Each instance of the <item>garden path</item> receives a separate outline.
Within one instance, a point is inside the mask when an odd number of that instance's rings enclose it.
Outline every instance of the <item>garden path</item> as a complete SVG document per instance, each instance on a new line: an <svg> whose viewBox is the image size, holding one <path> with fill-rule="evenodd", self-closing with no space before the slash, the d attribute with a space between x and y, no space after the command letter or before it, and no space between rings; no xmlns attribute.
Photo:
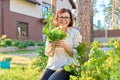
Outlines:
<svg viewBox="0 0 120 80"><path fill-rule="evenodd" d="M11 55L24 57L31 58L38 56L38 54L34 52L30 53L26 53L22 54L8 54L6 55Z"/></svg>

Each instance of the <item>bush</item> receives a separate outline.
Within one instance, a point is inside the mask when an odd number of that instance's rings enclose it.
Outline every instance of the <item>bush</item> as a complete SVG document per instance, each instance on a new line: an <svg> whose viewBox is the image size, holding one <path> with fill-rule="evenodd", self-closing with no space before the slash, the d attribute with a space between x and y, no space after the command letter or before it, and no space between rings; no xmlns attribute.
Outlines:
<svg viewBox="0 0 120 80"><path fill-rule="evenodd" d="M78 79L73 78L76 76L72 77L72 80L120 80L120 56L119 52L120 54L120 43L117 39L117 41L115 41L114 45L114 49L109 50L105 51L107 53L104 53L104 51L99 49L99 42L95 41L91 44L91 49L92 51L90 52L88 61L84 62L82 65L78 65L78 68L73 68L76 70L77 70L80 75L79 74L76 78ZM82 57L81 55L80 58Z"/></svg>
<svg viewBox="0 0 120 80"><path fill-rule="evenodd" d="M23 42L28 46L35 46L35 45L34 41L30 40L27 40Z"/></svg>
<svg viewBox="0 0 120 80"><path fill-rule="evenodd" d="M114 47L113 43L107 43L106 42L105 47L110 48L110 47Z"/></svg>
<svg viewBox="0 0 120 80"><path fill-rule="evenodd" d="M118 39L112 38L110 38L109 41L109 43L113 43Z"/></svg>
<svg viewBox="0 0 120 80"><path fill-rule="evenodd" d="M38 43L37 41L37 46L44 46L45 44L45 42L39 41Z"/></svg>
<svg viewBox="0 0 120 80"><path fill-rule="evenodd" d="M28 40L24 40L26 41L21 41L18 46L20 48L26 48L28 46L34 46L35 45L34 41Z"/></svg>
<svg viewBox="0 0 120 80"><path fill-rule="evenodd" d="M41 71L46 67L47 63L47 57L39 56L37 57L32 59L32 61L30 65L31 68L35 70L40 72Z"/></svg>
<svg viewBox="0 0 120 80"><path fill-rule="evenodd" d="M1 47L5 47L5 43L3 42L1 42L0 45Z"/></svg>
<svg viewBox="0 0 120 80"><path fill-rule="evenodd" d="M10 39L5 39L4 42L5 46L12 46L12 40Z"/></svg>
<svg viewBox="0 0 120 80"><path fill-rule="evenodd" d="M38 57L32 59L32 61L30 65L32 69L36 69L38 71L42 71L45 67L47 64L47 59L48 59L46 55L45 57L45 46L41 46L37 51L39 53Z"/></svg>
<svg viewBox="0 0 120 80"><path fill-rule="evenodd" d="M14 40L13 42L13 46L17 46L18 47L20 43L20 41L18 40Z"/></svg>
<svg viewBox="0 0 120 80"><path fill-rule="evenodd" d="M27 42L26 44L23 40L23 42L19 42L21 43L17 46L20 48L26 48L27 46Z"/></svg>
<svg viewBox="0 0 120 80"><path fill-rule="evenodd" d="M37 54L38 52L40 57L41 56L45 57L45 46L41 46L38 50L37 48Z"/></svg>
<svg viewBox="0 0 120 80"><path fill-rule="evenodd" d="M0 38L0 45L1 47L12 46L12 40L11 39L7 39L7 35L2 35Z"/></svg>

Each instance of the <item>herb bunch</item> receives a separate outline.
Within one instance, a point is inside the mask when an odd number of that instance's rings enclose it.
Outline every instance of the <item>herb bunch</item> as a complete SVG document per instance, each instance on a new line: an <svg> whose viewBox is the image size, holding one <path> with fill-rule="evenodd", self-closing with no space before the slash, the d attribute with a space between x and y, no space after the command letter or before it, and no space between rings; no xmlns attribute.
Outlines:
<svg viewBox="0 0 120 80"><path fill-rule="evenodd" d="M54 25L53 20L54 15L50 9L49 11L45 13L45 17L44 20L45 26L42 31L43 31L43 32L46 36L49 41L52 42L56 41L57 40L64 40L67 36L67 34L65 33L57 27Z"/></svg>

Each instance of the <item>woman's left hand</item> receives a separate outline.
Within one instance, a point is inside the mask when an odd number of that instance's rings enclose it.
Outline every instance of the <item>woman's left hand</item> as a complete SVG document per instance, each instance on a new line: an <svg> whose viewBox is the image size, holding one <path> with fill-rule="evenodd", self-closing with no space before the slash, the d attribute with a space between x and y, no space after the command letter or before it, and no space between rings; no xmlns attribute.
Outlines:
<svg viewBox="0 0 120 80"><path fill-rule="evenodd" d="M67 47L67 46L63 40L57 40L59 41L55 41L55 43L56 47L60 47L63 48Z"/></svg>

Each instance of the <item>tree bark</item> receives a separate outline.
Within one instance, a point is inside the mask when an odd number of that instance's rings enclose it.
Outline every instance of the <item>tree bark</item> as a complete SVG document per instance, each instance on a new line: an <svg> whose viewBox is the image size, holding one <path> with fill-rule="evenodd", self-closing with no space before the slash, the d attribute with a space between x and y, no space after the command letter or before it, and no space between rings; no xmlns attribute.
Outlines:
<svg viewBox="0 0 120 80"><path fill-rule="evenodd" d="M76 15L77 13L76 20L76 25L80 30L80 32L82 36L82 42L91 43L89 42L93 41L93 27L92 29L93 25L93 18L92 20L93 16L93 0L77 0L76 5Z"/></svg>
<svg viewBox="0 0 120 80"><path fill-rule="evenodd" d="M55 14L56 12L56 1L58 0L51 0L51 8L53 13Z"/></svg>

